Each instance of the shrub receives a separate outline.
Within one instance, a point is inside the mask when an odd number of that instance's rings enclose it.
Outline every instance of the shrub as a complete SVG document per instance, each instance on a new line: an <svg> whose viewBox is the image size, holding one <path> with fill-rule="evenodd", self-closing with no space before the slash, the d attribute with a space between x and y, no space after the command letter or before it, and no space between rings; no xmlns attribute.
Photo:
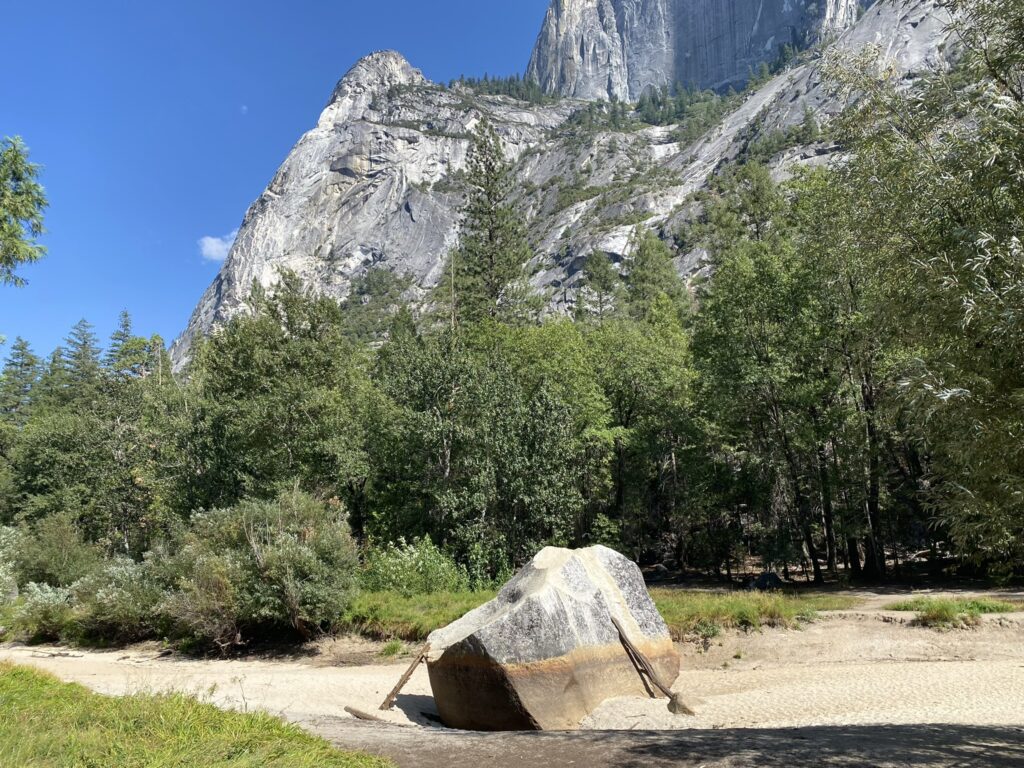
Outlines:
<svg viewBox="0 0 1024 768"><path fill-rule="evenodd" d="M31 642L59 641L69 624L72 616L72 596L69 588L55 587L45 584L30 583L24 588L23 599L14 614L14 623L16 632Z"/></svg>
<svg viewBox="0 0 1024 768"><path fill-rule="evenodd" d="M74 617L74 631L80 638L95 641L122 643L139 641L156 635L160 624L159 607L165 595L164 589L149 562L138 563L128 558L119 558L109 562L99 571L76 582L70 590L75 600Z"/></svg>
<svg viewBox="0 0 1024 768"><path fill-rule="evenodd" d="M326 505L297 490L281 493L276 501L243 501L234 507L198 515L177 559L179 571L187 575L180 577L173 593L164 601L163 609L189 635L224 649L244 642L244 635L254 630L285 630L307 639L336 622L346 609L354 591L358 560L341 505Z"/></svg>
<svg viewBox="0 0 1024 768"><path fill-rule="evenodd" d="M18 584L15 566L15 552L19 549L20 541L19 533L16 529L7 527L0 527L0 606L5 604L18 597Z"/></svg>
<svg viewBox="0 0 1024 768"><path fill-rule="evenodd" d="M428 536L408 543L403 539L380 548L369 548L364 556L364 566L361 576L361 584L367 590L377 592L394 592L406 597L441 592L462 592L468 589L469 581L466 571L434 544Z"/></svg>
<svg viewBox="0 0 1024 768"><path fill-rule="evenodd" d="M20 583L34 582L62 587L67 587L92 572L101 562L101 551L96 547L86 542L73 516L68 514L56 514L41 519L32 525L25 528L15 558L15 567Z"/></svg>

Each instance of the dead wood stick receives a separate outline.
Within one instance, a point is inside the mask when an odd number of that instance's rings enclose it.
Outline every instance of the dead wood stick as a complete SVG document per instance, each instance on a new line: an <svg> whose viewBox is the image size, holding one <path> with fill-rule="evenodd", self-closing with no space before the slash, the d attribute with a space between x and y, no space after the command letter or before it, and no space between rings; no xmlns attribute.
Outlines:
<svg viewBox="0 0 1024 768"><path fill-rule="evenodd" d="M394 705L400 692L409 681L417 668L427 656L430 650L429 644L425 644L419 652L404 674L403 674L395 688L391 691L379 708L382 711L389 711Z"/></svg>
<svg viewBox="0 0 1024 768"><path fill-rule="evenodd" d="M664 694L669 700L669 710L675 714L685 714L694 716L695 712L682 701L680 694L672 692L658 677L653 665L646 657L629 639L619 621L612 615L611 620L619 635L621 641L627 652L631 657L640 671L642 677L646 675L650 682Z"/></svg>
<svg viewBox="0 0 1024 768"><path fill-rule="evenodd" d="M383 719L374 715L362 711L350 706L344 707L344 711L356 718L360 720L375 722L388 722Z"/></svg>

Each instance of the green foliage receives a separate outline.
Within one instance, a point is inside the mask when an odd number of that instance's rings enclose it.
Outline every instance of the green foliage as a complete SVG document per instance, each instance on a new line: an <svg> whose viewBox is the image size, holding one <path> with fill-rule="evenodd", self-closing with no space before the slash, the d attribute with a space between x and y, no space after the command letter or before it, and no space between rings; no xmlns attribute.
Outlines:
<svg viewBox="0 0 1024 768"><path fill-rule="evenodd" d="M198 641L214 644L222 650L244 643L252 631L291 632L307 640L320 630L330 628L346 609L355 588L358 560L341 505L322 503L297 490L282 492L275 502L243 501L234 507L198 514L177 558L181 578L162 608Z"/></svg>
<svg viewBox="0 0 1024 768"><path fill-rule="evenodd" d="M35 241L43 234L43 215L47 202L43 188L38 182L39 166L29 161L27 149L19 137L0 140L0 285L23 286L24 280L16 274L17 268L23 264L35 262L45 254L45 249Z"/></svg>
<svg viewBox="0 0 1024 768"><path fill-rule="evenodd" d="M390 761L357 753L335 751L324 741L266 714L228 712L182 695L139 695L109 698L92 693L80 686L62 683L47 674L3 663L0 667L0 698L4 703L4 716L0 721L0 763L11 768L57 768L61 766L118 766L122 768L141 768L157 765L178 768L201 765L211 768L388 768Z"/></svg>
<svg viewBox="0 0 1024 768"><path fill-rule="evenodd" d="M468 78L464 76L450 82L449 87L454 88L460 87L468 89L479 95L495 95L508 96L515 99L533 104L547 104L557 102L560 97L556 94L546 94L539 84L533 79L522 77L517 74L506 77L492 77L486 74L481 78Z"/></svg>
<svg viewBox="0 0 1024 768"><path fill-rule="evenodd" d="M70 622L72 614L72 597L70 589L62 587L55 587L45 584L30 583L25 586L13 616L14 630L30 642L42 642L59 640Z"/></svg>
<svg viewBox="0 0 1024 768"><path fill-rule="evenodd" d="M368 549L364 555L363 571L360 576L361 586L369 591L397 593L405 597L441 592L458 592L467 591L469 586L467 572L433 544L427 536L407 544L402 537L395 543Z"/></svg>
<svg viewBox="0 0 1024 768"><path fill-rule="evenodd" d="M627 261L626 292L626 301L629 314L639 320L653 320L659 311L668 311L680 320L686 311L687 299L685 287L674 266L670 249L657 235L645 227L636 227L630 247L630 255Z"/></svg>
<svg viewBox="0 0 1024 768"><path fill-rule="evenodd" d="M577 308L577 316L581 319L592 316L599 322L614 315L623 299L622 278L606 253L595 252L588 257L584 267Z"/></svg>
<svg viewBox="0 0 1024 768"><path fill-rule="evenodd" d="M55 513L41 518L32 524L23 526L20 532L17 549L13 554L16 571L21 583L37 582L58 587L68 587L94 570L100 562L101 553L98 548L84 540L80 527L72 515Z"/></svg>
<svg viewBox="0 0 1024 768"><path fill-rule="evenodd" d="M123 556L106 562L102 568L76 582L71 589L75 607L61 634L65 637L98 644L109 643L123 644L162 636L167 623L159 610L166 596L164 584L152 561L139 563Z"/></svg>
<svg viewBox="0 0 1024 768"><path fill-rule="evenodd" d="M18 584L15 555L21 544L21 537L17 529L0 526L0 605L4 605L16 598L18 594Z"/></svg>
<svg viewBox="0 0 1024 768"><path fill-rule="evenodd" d="M283 274L279 285L270 294L254 286L251 315L240 317L201 345L191 369L192 383L199 395L192 423L193 454L200 477L190 489L194 495L184 501L188 510L233 504L244 496L269 497L298 479L304 487L328 497L339 492L347 483L358 484L367 471L363 442L361 410L373 402L374 394L368 387L364 369L365 351L348 340L343 314L336 301L307 292L294 274Z"/></svg>
<svg viewBox="0 0 1024 768"><path fill-rule="evenodd" d="M438 297L448 309L451 320L467 323L509 316L524 297L523 267L531 255L522 218L509 199L514 183L511 164L506 160L501 141L491 124L485 120L481 122L474 136L468 163L467 185L469 189L459 247L450 256L447 271L438 288Z"/></svg>

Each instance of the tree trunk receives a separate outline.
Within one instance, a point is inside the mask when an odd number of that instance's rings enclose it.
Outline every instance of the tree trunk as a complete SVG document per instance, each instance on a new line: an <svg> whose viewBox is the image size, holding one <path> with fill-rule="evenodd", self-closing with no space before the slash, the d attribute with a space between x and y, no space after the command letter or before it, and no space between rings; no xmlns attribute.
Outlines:
<svg viewBox="0 0 1024 768"><path fill-rule="evenodd" d="M823 517L827 555L828 568L833 577L837 572L837 543L835 531L833 502L831 484L827 463L827 456L825 447L822 443L818 448L818 465Z"/></svg>

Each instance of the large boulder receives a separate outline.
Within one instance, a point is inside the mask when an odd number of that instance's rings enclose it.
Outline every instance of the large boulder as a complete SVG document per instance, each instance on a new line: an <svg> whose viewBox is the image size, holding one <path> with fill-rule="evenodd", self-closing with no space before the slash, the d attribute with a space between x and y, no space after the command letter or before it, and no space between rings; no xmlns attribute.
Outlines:
<svg viewBox="0 0 1024 768"><path fill-rule="evenodd" d="M599 546L581 550L545 548L503 588L497 597L456 622L429 635L428 673L440 716L449 727L471 730L569 730L577 728L586 716L609 698L650 694L622 644L611 617L616 617L631 642L649 659L663 682L671 687L678 675L680 661L666 625L648 594L638 565L611 549Z"/></svg>

